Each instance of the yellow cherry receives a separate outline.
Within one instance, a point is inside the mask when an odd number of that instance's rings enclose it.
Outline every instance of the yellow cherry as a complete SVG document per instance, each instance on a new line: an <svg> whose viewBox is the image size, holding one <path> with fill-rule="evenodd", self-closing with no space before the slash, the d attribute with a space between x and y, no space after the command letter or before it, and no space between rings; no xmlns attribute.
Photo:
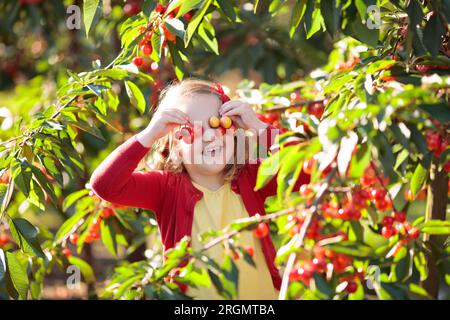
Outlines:
<svg viewBox="0 0 450 320"><path fill-rule="evenodd" d="M209 119L209 123L212 128L216 128L220 125L220 121L218 117L214 116L213 116Z"/></svg>
<svg viewBox="0 0 450 320"><path fill-rule="evenodd" d="M227 116L224 116L220 118L220 124L223 128L228 129L231 127L232 123L232 122L231 118Z"/></svg>

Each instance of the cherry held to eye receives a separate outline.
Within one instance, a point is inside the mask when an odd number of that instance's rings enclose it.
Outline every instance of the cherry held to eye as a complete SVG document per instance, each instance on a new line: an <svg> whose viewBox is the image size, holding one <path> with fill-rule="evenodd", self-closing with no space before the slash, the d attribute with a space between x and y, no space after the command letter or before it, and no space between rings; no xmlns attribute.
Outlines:
<svg viewBox="0 0 450 320"><path fill-rule="evenodd" d="M216 128L219 127L220 123L220 121L218 117L214 116L212 116L209 120L209 124L212 128Z"/></svg>
<svg viewBox="0 0 450 320"><path fill-rule="evenodd" d="M192 128L186 125L183 125L181 128L176 131L175 136L176 139L179 140L183 139L183 141L187 144L192 144L194 136Z"/></svg>
<svg viewBox="0 0 450 320"><path fill-rule="evenodd" d="M231 127L232 123L231 117L230 119L228 116L224 116L220 118L220 124L223 128L227 129Z"/></svg>

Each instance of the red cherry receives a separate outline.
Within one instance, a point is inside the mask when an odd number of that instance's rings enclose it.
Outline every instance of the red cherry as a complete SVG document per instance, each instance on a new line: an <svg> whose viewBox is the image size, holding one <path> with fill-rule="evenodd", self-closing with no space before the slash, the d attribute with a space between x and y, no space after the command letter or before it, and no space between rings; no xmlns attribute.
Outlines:
<svg viewBox="0 0 450 320"><path fill-rule="evenodd" d="M348 209L346 209L340 208L338 211L338 218L344 220L348 220L350 218L350 214Z"/></svg>
<svg viewBox="0 0 450 320"><path fill-rule="evenodd" d="M102 210L100 214L102 218L107 219L114 215L115 214L113 209L112 209L108 207Z"/></svg>
<svg viewBox="0 0 450 320"><path fill-rule="evenodd" d="M257 237L259 238L263 238L267 236L269 232L269 229L266 223L262 222L258 224L257 228L253 230L253 234Z"/></svg>
<svg viewBox="0 0 450 320"><path fill-rule="evenodd" d="M76 233L74 233L70 235L69 240L72 244L77 244L79 237L80 236Z"/></svg>
<svg viewBox="0 0 450 320"><path fill-rule="evenodd" d="M450 161L448 161L444 164L443 168L444 172L449 173L450 173Z"/></svg>
<svg viewBox="0 0 450 320"><path fill-rule="evenodd" d="M99 229L100 225L101 227L102 217L100 216L98 216L94 218L92 224L92 228L95 230Z"/></svg>
<svg viewBox="0 0 450 320"><path fill-rule="evenodd" d="M358 285L353 281L348 281L346 288L347 293L353 293L357 291Z"/></svg>
<svg viewBox="0 0 450 320"><path fill-rule="evenodd" d="M392 208L392 204L390 200L391 199L383 199L379 200L376 200L375 202L375 206L378 210L385 211Z"/></svg>
<svg viewBox="0 0 450 320"><path fill-rule="evenodd" d="M349 210L349 214L351 219L356 220L357 220L357 221L361 219L361 212L353 207L351 207L347 210Z"/></svg>
<svg viewBox="0 0 450 320"><path fill-rule="evenodd" d="M144 61L142 57L134 57L132 61L134 65L138 66L136 67L142 66L142 65Z"/></svg>
<svg viewBox="0 0 450 320"><path fill-rule="evenodd" d="M400 222L402 223L406 221L407 214L405 212L401 211L397 211L396 213L395 211L394 217L395 221Z"/></svg>
<svg viewBox="0 0 450 320"><path fill-rule="evenodd" d="M321 247L323 246L316 245L315 247L314 245L313 252L314 256L319 259L324 259L325 257L325 248Z"/></svg>
<svg viewBox="0 0 450 320"><path fill-rule="evenodd" d="M245 249L248 254L252 257L254 256L254 248L251 246L246 246Z"/></svg>
<svg viewBox="0 0 450 320"><path fill-rule="evenodd" d="M143 54L149 56L147 55L151 55L152 51L152 46L147 44L145 44L140 47L140 48Z"/></svg>
<svg viewBox="0 0 450 320"><path fill-rule="evenodd" d="M438 150L440 147L442 142L442 138L440 134L437 132L431 130L427 130L425 134L425 137L427 144L429 150Z"/></svg>
<svg viewBox="0 0 450 320"><path fill-rule="evenodd" d="M124 14L129 17L138 14L141 10L140 4L139 1L130 1L124 5L123 10Z"/></svg>
<svg viewBox="0 0 450 320"><path fill-rule="evenodd" d="M314 270L318 272L322 272L326 271L327 264L325 260L326 259L320 258L314 258L312 261L312 262L314 266Z"/></svg>
<svg viewBox="0 0 450 320"><path fill-rule="evenodd" d="M264 115L265 122L271 124L275 121L277 121L279 119L279 115L275 113L268 113Z"/></svg>
<svg viewBox="0 0 450 320"><path fill-rule="evenodd" d="M412 191L409 189L405 191L405 200L408 201L412 201L414 200L414 196Z"/></svg>
<svg viewBox="0 0 450 320"><path fill-rule="evenodd" d="M2 233L1 235L0 233L0 247L2 247L9 243L10 242L10 238L6 233Z"/></svg>
<svg viewBox="0 0 450 320"><path fill-rule="evenodd" d="M313 275L313 272L302 267L296 269L292 269L289 276L291 282L292 281L298 281L300 280L308 284Z"/></svg>
<svg viewBox="0 0 450 320"><path fill-rule="evenodd" d="M385 190L381 189L373 189L371 192L371 196L373 200L384 200L387 194L387 192Z"/></svg>
<svg viewBox="0 0 450 320"><path fill-rule="evenodd" d="M301 97L300 93L296 91L295 91L290 94L290 99L291 103L295 103L299 101Z"/></svg>
<svg viewBox="0 0 450 320"><path fill-rule="evenodd" d="M382 235L386 238L388 239L393 236L397 233L397 231L392 225L390 226L384 226L382 229Z"/></svg>
<svg viewBox="0 0 450 320"><path fill-rule="evenodd" d="M414 239L417 239L419 237L420 233L419 229L416 227L412 227L408 232L409 236Z"/></svg>
<svg viewBox="0 0 450 320"><path fill-rule="evenodd" d="M178 140L183 140L186 144L190 144L193 142L194 138L194 134L193 130L190 126L186 125L182 125L175 133L175 138Z"/></svg>
<svg viewBox="0 0 450 320"><path fill-rule="evenodd" d="M66 248L62 250L62 253L68 258L72 256L72 254L70 250L71 249Z"/></svg>
<svg viewBox="0 0 450 320"><path fill-rule="evenodd" d="M309 104L307 107L307 111L309 114L314 116L319 119L321 118L323 114L325 109L324 106L322 102L314 102L316 103Z"/></svg>
<svg viewBox="0 0 450 320"><path fill-rule="evenodd" d="M394 218L390 216L384 216L382 220L383 227L384 226L392 226L394 222Z"/></svg>
<svg viewBox="0 0 450 320"><path fill-rule="evenodd" d="M186 15L185 13L183 17L189 22L192 18L193 17L193 13L190 11L191 12L187 12Z"/></svg>
<svg viewBox="0 0 450 320"><path fill-rule="evenodd" d="M312 158L303 163L303 170L306 174L311 175L313 171L316 161L316 160Z"/></svg>

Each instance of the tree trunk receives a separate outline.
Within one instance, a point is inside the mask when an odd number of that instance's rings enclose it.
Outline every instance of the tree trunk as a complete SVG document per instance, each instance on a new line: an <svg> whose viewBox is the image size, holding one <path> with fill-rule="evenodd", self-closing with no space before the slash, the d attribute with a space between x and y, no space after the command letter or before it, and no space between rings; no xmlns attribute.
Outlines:
<svg viewBox="0 0 450 320"><path fill-rule="evenodd" d="M427 204L426 213L426 221L433 219L434 220L445 220L448 198L448 177L444 170L438 171L438 160L433 156L430 173L430 182L428 186ZM434 235L430 236L425 234L424 239L431 251L431 253L428 257L427 264L429 272L428 278L424 281L423 285L425 289L434 299L438 299L439 287L440 281L441 281L436 263L436 257L437 249L439 252L445 240L445 236Z"/></svg>

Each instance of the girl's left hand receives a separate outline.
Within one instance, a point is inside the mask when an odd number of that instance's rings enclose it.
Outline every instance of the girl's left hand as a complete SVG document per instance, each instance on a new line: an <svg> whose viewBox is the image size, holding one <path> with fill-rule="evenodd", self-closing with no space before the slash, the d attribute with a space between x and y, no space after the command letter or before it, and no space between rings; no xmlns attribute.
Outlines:
<svg viewBox="0 0 450 320"><path fill-rule="evenodd" d="M237 100L231 100L224 103L219 109L219 114L222 116L229 116L232 120L235 125L246 130L249 129L265 129L268 125L259 119L254 111L248 103L243 101Z"/></svg>

